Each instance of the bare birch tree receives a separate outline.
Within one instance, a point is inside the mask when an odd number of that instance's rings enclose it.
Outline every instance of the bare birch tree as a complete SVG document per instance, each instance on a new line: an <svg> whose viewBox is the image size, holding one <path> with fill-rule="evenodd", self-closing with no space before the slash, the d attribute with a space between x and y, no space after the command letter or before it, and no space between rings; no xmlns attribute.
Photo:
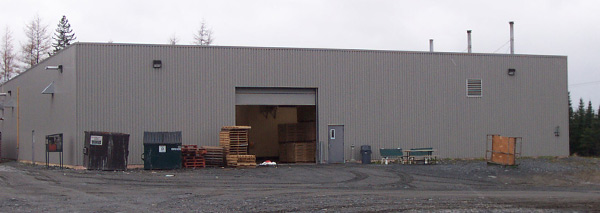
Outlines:
<svg viewBox="0 0 600 213"><path fill-rule="evenodd" d="M175 44L179 43L179 38L175 35L177 34L173 34L169 39L169 44L172 45L177 45Z"/></svg>
<svg viewBox="0 0 600 213"><path fill-rule="evenodd" d="M2 56L2 61L0 62L1 66L1 72L2 76L0 78L0 82L4 83L10 79L14 75L18 74L18 71L15 59L16 55L13 44L12 32L7 25L5 32L2 38L0 53L1 58Z"/></svg>
<svg viewBox="0 0 600 213"><path fill-rule="evenodd" d="M51 37L48 32L48 26L43 24L38 14L30 23L26 25L25 32L27 39L26 43L22 45L22 50L23 56L22 60L26 65L26 69L30 68L34 65L38 63L49 56L50 52L51 44Z"/></svg>
<svg viewBox="0 0 600 213"><path fill-rule="evenodd" d="M204 20L201 23L200 29L194 34L194 44L199 45L204 45L208 46L208 45L212 44L212 43L214 39L212 30L207 26Z"/></svg>

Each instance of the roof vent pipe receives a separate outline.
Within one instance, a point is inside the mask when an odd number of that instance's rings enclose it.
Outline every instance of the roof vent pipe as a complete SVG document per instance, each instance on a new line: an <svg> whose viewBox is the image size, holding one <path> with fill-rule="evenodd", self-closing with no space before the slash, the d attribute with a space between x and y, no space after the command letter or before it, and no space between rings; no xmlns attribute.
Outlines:
<svg viewBox="0 0 600 213"><path fill-rule="evenodd" d="M471 30L467 30L468 40L468 46L467 50L468 48L468 53L472 53L472 49L471 38L471 32L472 32Z"/></svg>
<svg viewBox="0 0 600 213"><path fill-rule="evenodd" d="M429 40L430 48L430 52L434 52L434 46L433 39L431 39Z"/></svg>
<svg viewBox="0 0 600 213"><path fill-rule="evenodd" d="M510 28L510 54L514 54L514 22L512 21L509 22Z"/></svg>

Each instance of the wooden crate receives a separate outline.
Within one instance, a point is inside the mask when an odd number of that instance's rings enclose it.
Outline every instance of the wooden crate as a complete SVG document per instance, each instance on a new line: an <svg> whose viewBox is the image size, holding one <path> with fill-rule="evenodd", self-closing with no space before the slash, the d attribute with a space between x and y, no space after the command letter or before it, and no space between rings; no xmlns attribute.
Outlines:
<svg viewBox="0 0 600 213"><path fill-rule="evenodd" d="M278 142L290 142L311 141L316 141L316 124L313 122L304 122L306 123L278 124Z"/></svg>
<svg viewBox="0 0 600 213"><path fill-rule="evenodd" d="M280 162L289 163L314 163L315 161L316 148L316 144L315 140L310 142L293 142L281 143L279 144L280 150Z"/></svg>
<svg viewBox="0 0 600 213"><path fill-rule="evenodd" d="M492 138L492 150L491 161L495 163L506 165L515 165L516 139L512 137L505 137L497 135L493 135Z"/></svg>

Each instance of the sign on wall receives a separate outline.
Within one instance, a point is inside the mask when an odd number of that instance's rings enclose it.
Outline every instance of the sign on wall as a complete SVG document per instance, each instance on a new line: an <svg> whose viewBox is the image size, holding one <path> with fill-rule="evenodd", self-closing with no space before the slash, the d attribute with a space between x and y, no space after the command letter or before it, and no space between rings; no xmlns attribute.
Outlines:
<svg viewBox="0 0 600 213"><path fill-rule="evenodd" d="M60 168L63 168L63 135L64 134L60 133L58 134L46 135L46 166L49 167L50 165L50 152L58 152L59 154L59 164Z"/></svg>
<svg viewBox="0 0 600 213"><path fill-rule="evenodd" d="M46 138L46 148L47 152L62 152L63 150L63 134L61 133L59 134L47 135Z"/></svg>

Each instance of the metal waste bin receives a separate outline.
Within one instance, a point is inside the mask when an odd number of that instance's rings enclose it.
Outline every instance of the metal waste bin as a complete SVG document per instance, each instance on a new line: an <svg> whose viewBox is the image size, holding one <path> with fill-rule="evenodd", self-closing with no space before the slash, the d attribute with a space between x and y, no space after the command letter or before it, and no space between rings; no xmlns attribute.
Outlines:
<svg viewBox="0 0 600 213"><path fill-rule="evenodd" d="M370 145L362 145L360 150L361 154L362 164L370 164L371 162L371 156L372 152L371 147Z"/></svg>
<svg viewBox="0 0 600 213"><path fill-rule="evenodd" d="M85 131L85 141L83 153L84 157L83 166L89 170L126 170L129 151L128 152L129 138L130 134L107 132Z"/></svg>
<svg viewBox="0 0 600 213"><path fill-rule="evenodd" d="M141 159L144 161L144 169L148 170L151 169L180 169L182 165L182 154L181 150L182 142L182 135L181 130L177 132L144 132L144 136L143 140L144 146L144 152Z"/></svg>

